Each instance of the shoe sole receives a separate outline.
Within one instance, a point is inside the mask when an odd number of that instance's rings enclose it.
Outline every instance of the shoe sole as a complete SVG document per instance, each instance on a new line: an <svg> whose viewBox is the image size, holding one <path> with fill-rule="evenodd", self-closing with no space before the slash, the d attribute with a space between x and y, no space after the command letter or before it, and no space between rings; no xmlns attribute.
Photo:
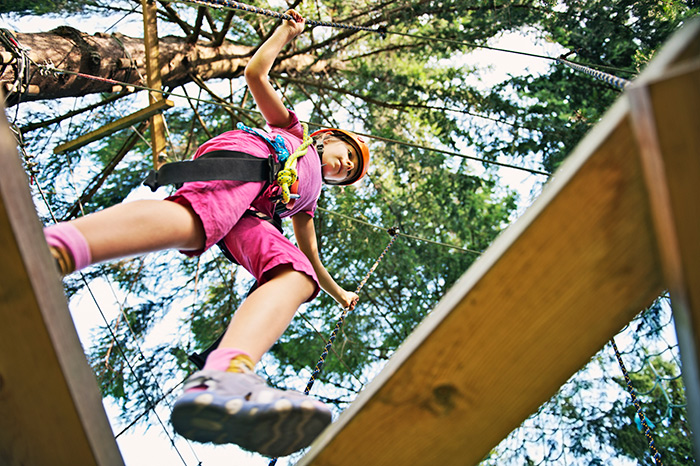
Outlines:
<svg viewBox="0 0 700 466"><path fill-rule="evenodd" d="M221 444L234 443L244 449L272 457L286 456L308 446L325 428L331 421L331 415L329 411L317 409L313 401L309 399L297 400L280 399L269 403L254 403L241 398L221 398L210 392L205 391L186 394L175 403L171 416L171 421L177 433L196 442Z"/></svg>

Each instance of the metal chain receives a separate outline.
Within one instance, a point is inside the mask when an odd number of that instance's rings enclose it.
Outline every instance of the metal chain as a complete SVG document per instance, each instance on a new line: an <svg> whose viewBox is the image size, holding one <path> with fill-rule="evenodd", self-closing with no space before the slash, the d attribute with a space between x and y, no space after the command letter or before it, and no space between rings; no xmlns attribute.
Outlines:
<svg viewBox="0 0 700 466"><path fill-rule="evenodd" d="M304 391L304 395L308 395L316 379L322 370L331 347L344 323L347 314L355 308L355 303L344 309L333 330L323 350ZM387 230L391 237L390 241L360 283L355 291L358 295L372 274L394 243L398 236L398 228L394 227ZM272 458L268 466L275 466L277 458Z"/></svg>
<svg viewBox="0 0 700 466"><path fill-rule="evenodd" d="M653 453L653 457L657 466L662 466L661 456L657 449L656 450L654 439L637 397L636 392L633 386L614 339L611 340L611 341L616 357L624 376L628 392L629 392L644 430L644 434L647 439L650 449Z"/></svg>

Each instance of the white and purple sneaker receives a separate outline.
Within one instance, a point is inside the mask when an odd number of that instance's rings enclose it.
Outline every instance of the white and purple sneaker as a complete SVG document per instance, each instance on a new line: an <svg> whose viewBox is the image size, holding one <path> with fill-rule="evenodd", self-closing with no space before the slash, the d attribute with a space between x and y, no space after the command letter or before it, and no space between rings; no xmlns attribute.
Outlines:
<svg viewBox="0 0 700 466"><path fill-rule="evenodd" d="M202 443L210 442L218 444L233 443L246 450L253 451L269 457L285 456L306 447L332 422L332 412L322 403L296 391L275 389L268 386L263 379L251 371L237 373L208 370L203 370L195 373L187 379L184 386L185 392L174 404L171 420L176 432L189 439Z"/></svg>

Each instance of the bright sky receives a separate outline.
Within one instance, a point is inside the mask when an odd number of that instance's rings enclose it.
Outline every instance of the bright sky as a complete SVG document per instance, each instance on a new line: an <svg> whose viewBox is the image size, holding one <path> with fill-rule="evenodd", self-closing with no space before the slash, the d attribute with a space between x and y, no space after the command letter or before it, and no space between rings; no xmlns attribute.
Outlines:
<svg viewBox="0 0 700 466"><path fill-rule="evenodd" d="M242 451L234 446L208 446L185 441L182 437L176 437L177 450L170 445L170 441L163 428L155 421L149 428L135 427L119 437L118 442L127 466L177 465L181 464L194 466L200 464L204 466L225 465L256 466L268 464L268 459ZM511 74L520 74L527 70L534 72L543 72L549 65L549 61L489 50L479 50L462 58L466 65L478 64L482 66L488 66L489 82L499 82ZM61 25L69 25L89 33L104 32L114 24L109 21L88 21L78 18L59 18L49 19L23 18L19 21L10 22L0 16L0 26L23 32L35 32L46 31ZM85 296L72 302L71 310L82 341L89 343L94 328L104 324L92 300ZM550 56L557 56L560 52L554 45L535 40L529 35L513 33L505 35L488 45L496 47L516 50ZM530 191L543 178L520 171L504 169L500 172L504 184L519 191L525 205L531 204ZM118 311L113 293L107 285L95 283L92 289L108 319L115 317ZM118 31L127 35L141 36L142 21L139 15L132 15L129 19L121 21L111 32ZM158 411L160 419L168 426L169 413L167 407L160 407ZM114 419L118 408L107 403L106 408L110 419ZM289 462L282 458L277 464L284 466ZM303 109L298 109L301 119L305 117ZM115 433L122 429L115 423ZM173 435L172 430L168 427L168 435ZM174 327L166 323L166 328ZM179 318L174 314L171 319ZM476 167L477 175L480 169Z"/></svg>

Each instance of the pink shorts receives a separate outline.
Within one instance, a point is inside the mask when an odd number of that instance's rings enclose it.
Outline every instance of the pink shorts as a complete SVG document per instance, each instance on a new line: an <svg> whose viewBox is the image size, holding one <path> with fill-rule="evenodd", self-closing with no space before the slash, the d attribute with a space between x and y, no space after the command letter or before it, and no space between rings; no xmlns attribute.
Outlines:
<svg viewBox="0 0 700 466"><path fill-rule="evenodd" d="M270 272L277 266L290 265L293 269L309 276L316 283L316 289L309 300L313 299L319 291L318 279L308 258L269 222L254 215L246 214L251 206L264 213L270 213L273 206L269 200L260 195L265 182L217 181L187 183L166 199L193 208L203 225L206 239L204 248L198 251L181 251L188 256L197 256L222 240L237 262L252 274L261 285L270 279Z"/></svg>

